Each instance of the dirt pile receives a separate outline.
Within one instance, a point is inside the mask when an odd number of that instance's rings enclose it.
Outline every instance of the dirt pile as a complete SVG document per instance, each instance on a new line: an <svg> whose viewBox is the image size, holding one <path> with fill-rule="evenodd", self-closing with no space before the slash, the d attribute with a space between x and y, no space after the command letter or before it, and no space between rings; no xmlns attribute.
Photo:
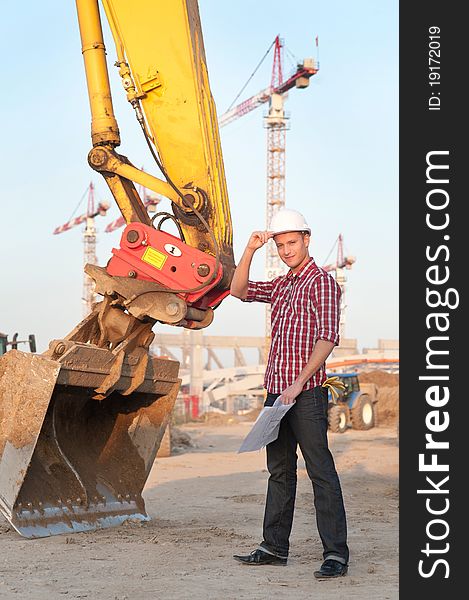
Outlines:
<svg viewBox="0 0 469 600"><path fill-rule="evenodd" d="M387 386L378 388L378 400L377 404L378 426L388 426L397 424L399 416L399 386L394 386L392 387Z"/></svg>
<svg viewBox="0 0 469 600"><path fill-rule="evenodd" d="M377 402L376 406L378 419L378 426L389 426L396 425L399 417L399 375L389 373L382 371L374 371L370 372L359 374L360 383L375 383L378 388Z"/></svg>
<svg viewBox="0 0 469 600"><path fill-rule="evenodd" d="M390 373L383 371L377 370L359 374L359 381L363 383L375 383L379 387L390 387L399 386L399 375Z"/></svg>
<svg viewBox="0 0 469 600"><path fill-rule="evenodd" d="M259 407L242 414L231 414L213 413L211 412L202 414L197 421L203 423L216 426L231 425L237 424L243 422L254 422L257 418L263 407Z"/></svg>
<svg viewBox="0 0 469 600"><path fill-rule="evenodd" d="M236 424L243 420L240 416L232 414L227 414L211 412L204 413L194 422L199 422L207 424L216 426Z"/></svg>

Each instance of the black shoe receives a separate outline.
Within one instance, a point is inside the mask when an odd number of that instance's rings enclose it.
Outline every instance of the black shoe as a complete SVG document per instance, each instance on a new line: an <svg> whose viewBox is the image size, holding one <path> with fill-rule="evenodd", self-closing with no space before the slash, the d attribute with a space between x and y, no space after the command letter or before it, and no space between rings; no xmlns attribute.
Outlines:
<svg viewBox="0 0 469 600"><path fill-rule="evenodd" d="M315 578L320 579L329 579L338 577L346 575L348 570L348 566L336 560L332 559L326 559L321 566L319 571L315 571L314 574Z"/></svg>
<svg viewBox="0 0 469 600"><path fill-rule="evenodd" d="M244 564L251 565L287 565L287 558L282 558L265 552L260 549L256 549L248 555L241 556L239 555L232 555L236 560Z"/></svg>

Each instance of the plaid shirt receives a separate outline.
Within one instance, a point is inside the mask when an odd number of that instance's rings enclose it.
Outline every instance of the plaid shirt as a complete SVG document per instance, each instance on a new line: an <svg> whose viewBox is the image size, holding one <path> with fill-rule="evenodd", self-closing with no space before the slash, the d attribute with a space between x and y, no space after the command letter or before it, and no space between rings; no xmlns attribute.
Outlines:
<svg viewBox="0 0 469 600"><path fill-rule="evenodd" d="M294 382L308 361L317 340L321 339L332 342L336 345L339 343L339 319L341 290L332 276L317 266L312 258L296 275L291 272L266 282L255 282L249 281L246 302L254 301L271 303L271 325L272 339L264 383L266 390L271 393L280 393ZM309 389L322 384L326 378L324 363L306 383L302 390Z"/></svg>

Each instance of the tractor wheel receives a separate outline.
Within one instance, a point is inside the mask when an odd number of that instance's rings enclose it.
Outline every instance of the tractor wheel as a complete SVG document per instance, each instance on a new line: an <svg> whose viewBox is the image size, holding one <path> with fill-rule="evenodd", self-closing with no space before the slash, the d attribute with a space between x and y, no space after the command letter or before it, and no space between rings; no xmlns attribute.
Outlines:
<svg viewBox="0 0 469 600"><path fill-rule="evenodd" d="M363 393L357 400L351 410L352 428L359 430L367 430L373 428L375 424L375 411L373 403L369 395Z"/></svg>
<svg viewBox="0 0 469 600"><path fill-rule="evenodd" d="M328 416L329 428L331 432L338 433L343 433L347 430L349 421L349 409L347 405L341 404L333 404L329 406Z"/></svg>

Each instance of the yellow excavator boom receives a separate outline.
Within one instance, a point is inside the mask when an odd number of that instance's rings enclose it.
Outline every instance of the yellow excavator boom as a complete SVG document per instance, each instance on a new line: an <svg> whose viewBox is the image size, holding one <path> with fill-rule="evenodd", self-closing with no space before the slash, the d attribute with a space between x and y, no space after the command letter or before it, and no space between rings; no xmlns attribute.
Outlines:
<svg viewBox="0 0 469 600"><path fill-rule="evenodd" d="M137 4L122 0L102 0L115 44L119 71L126 94L162 164L165 174L174 185L143 172L119 157L112 150L120 144L119 131L114 117L97 0L76 0L92 117L92 138L94 149L90 154L90 165L104 174L127 222L145 219L134 215L131 206L138 203L117 185L111 185L119 179L131 180L171 199L187 244L216 255L218 250L224 270L223 285L228 289L234 265L232 247L232 228L216 110L210 89L200 19L196 0L141 0ZM205 229L193 211L194 207L205 217L213 236ZM109 172L116 174L111 180Z"/></svg>
<svg viewBox="0 0 469 600"><path fill-rule="evenodd" d="M205 190L208 196L207 210L213 212L211 220L218 242L223 246L232 247L231 220L219 134L218 120L215 106L210 89L205 53L197 2L193 0L176 0L172 2L145 0L136 6L124 0L105 0L104 5L117 47L123 48L134 80L136 94L140 99L150 132L167 173L180 190L198 188ZM187 232L186 241L193 246L198 246L199 240L196 233L183 222L183 230ZM136 19L135 11L139 11L144 18L140 19L138 29L127 25Z"/></svg>

